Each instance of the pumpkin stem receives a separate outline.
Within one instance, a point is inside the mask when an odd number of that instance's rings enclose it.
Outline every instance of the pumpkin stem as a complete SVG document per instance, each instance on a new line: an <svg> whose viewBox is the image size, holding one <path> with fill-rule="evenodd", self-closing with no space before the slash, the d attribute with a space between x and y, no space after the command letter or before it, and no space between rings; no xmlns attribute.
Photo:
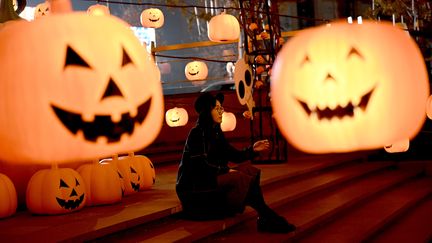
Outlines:
<svg viewBox="0 0 432 243"><path fill-rule="evenodd" d="M116 160L118 160L118 154L114 154L112 157L113 161Z"/></svg>
<svg viewBox="0 0 432 243"><path fill-rule="evenodd" d="M72 12L72 5L70 0L49 0L50 5L51 9L50 13L65 13Z"/></svg>
<svg viewBox="0 0 432 243"><path fill-rule="evenodd" d="M129 157L134 157L134 152L130 152L128 153Z"/></svg>
<svg viewBox="0 0 432 243"><path fill-rule="evenodd" d="M18 20L22 19L14 9L13 4L13 0L1 0L0 3L0 23L3 23L12 20ZM18 3L18 10L21 11L25 8L26 1L24 0L19 0Z"/></svg>

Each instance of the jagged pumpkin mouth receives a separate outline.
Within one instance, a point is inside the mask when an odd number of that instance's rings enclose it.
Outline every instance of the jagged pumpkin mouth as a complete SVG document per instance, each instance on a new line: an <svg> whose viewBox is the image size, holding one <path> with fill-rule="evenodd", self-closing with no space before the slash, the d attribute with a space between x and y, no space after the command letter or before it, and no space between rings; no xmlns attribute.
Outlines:
<svg viewBox="0 0 432 243"><path fill-rule="evenodd" d="M84 121L81 114L75 112L71 112L51 104L51 106L57 117L66 128L72 133L76 135L79 130L83 132L85 140L92 142L96 142L98 138L103 136L107 138L108 143L118 142L123 134L132 134L136 125L141 125L147 116L151 103L151 98L140 105L137 110L137 114L133 117L127 112L121 114L121 120L117 122L113 122L110 115L95 115L94 121L90 122Z"/></svg>
<svg viewBox="0 0 432 243"><path fill-rule="evenodd" d="M84 199L84 195L83 193L80 197L75 200L67 200L56 197L56 199L58 203L61 207L65 209L72 210L79 207L83 201Z"/></svg>
<svg viewBox="0 0 432 243"><path fill-rule="evenodd" d="M342 118L346 116L351 117L355 116L354 115L354 110L358 108L359 108L363 111L366 111L371 96L375 88L372 89L372 90L362 96L359 103L355 104L351 101L345 106L343 107L339 105L333 109L331 109L328 107L321 109L317 107L313 110L312 110L308 107L307 103L298 99L297 100L303 108L303 109L309 117L313 114L316 114L319 120L326 119L330 120L331 119L335 117L340 118Z"/></svg>

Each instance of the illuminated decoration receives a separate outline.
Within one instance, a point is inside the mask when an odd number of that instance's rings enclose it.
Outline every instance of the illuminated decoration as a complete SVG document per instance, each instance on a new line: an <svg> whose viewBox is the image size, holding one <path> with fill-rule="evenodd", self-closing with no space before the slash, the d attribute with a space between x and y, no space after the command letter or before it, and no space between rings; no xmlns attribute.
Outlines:
<svg viewBox="0 0 432 243"><path fill-rule="evenodd" d="M143 10L140 16L140 20L143 27L150 28L159 28L163 26L164 24L164 16L163 12L159 9L155 8L151 8Z"/></svg>
<svg viewBox="0 0 432 243"><path fill-rule="evenodd" d="M426 105L426 113L428 118L431 119L432 119L432 95L431 95L427 98Z"/></svg>
<svg viewBox="0 0 432 243"><path fill-rule="evenodd" d="M201 61L194 61L187 63L187 65L185 67L185 75L188 80L193 81L197 81L206 79L208 74L208 69L206 63Z"/></svg>
<svg viewBox="0 0 432 243"><path fill-rule="evenodd" d="M236 62L235 66L234 75L235 87L238 99L241 105L247 105L250 114L252 114L255 103L253 99L253 77L252 70L249 64L248 65L243 57ZM249 117L253 120L253 115Z"/></svg>
<svg viewBox="0 0 432 243"><path fill-rule="evenodd" d="M230 112L223 112L222 117L221 130L225 132L233 131L236 127L236 118L234 114Z"/></svg>
<svg viewBox="0 0 432 243"><path fill-rule="evenodd" d="M409 139L404 139L389 145L384 146L385 151L389 153L394 153L405 152L409 149L409 145L410 143Z"/></svg>
<svg viewBox="0 0 432 243"><path fill-rule="evenodd" d="M113 16L94 16L81 12L52 14L31 22L23 21L11 21L5 25L0 33L0 92L2 99L0 114L0 133L3 141L0 145L0 159L14 163L32 163L49 164L53 161L60 163L92 160L97 158L144 148L156 138L163 124L164 110L162 90L159 70L148 53L123 21ZM34 45L28 45L28 40L41 44L45 48L34 48ZM25 53L25 58L15 58L20 53ZM64 12L67 7L55 6ZM57 0L50 4L54 13L54 2L62 2ZM55 38L42 34L50 32ZM18 54L16 49L10 46L20 46Z"/></svg>
<svg viewBox="0 0 432 243"><path fill-rule="evenodd" d="M9 177L4 174L0 173L0 218L3 218L11 216L11 215L15 214L17 207L17 194L14 185Z"/></svg>
<svg viewBox="0 0 432 243"><path fill-rule="evenodd" d="M111 157L113 158L108 158L100 160L99 164L108 164L114 166L115 170L116 169L118 177L120 180L121 183L122 197L125 193L125 187L124 176L123 176L121 171L119 170L117 165L118 161L118 155L116 154Z"/></svg>
<svg viewBox="0 0 432 243"><path fill-rule="evenodd" d="M425 118L424 105L429 94L429 86L426 68L420 51L414 41L401 30L388 23L363 21L363 24L332 23L331 25L308 29L301 32L284 45L273 66L271 80L271 101L275 118L282 133L290 143L302 151L313 153L344 152L380 148L397 141L414 137L421 128Z"/></svg>
<svg viewBox="0 0 432 243"><path fill-rule="evenodd" d="M83 179L78 172L70 168L58 168L57 165L53 165L51 169L44 169L37 172L32 176L28 184L26 196L26 202L28 210L32 213L39 214L61 214L70 213L79 210L85 206L86 200L86 190Z"/></svg>
<svg viewBox="0 0 432 243"><path fill-rule="evenodd" d="M153 164L149 158L143 155L136 155L132 152L130 152L127 156L123 156L119 157L120 163L124 163L133 165L137 170L141 178L139 190L146 190L151 188L154 184L156 180L156 178L155 169Z"/></svg>
<svg viewBox="0 0 432 243"><path fill-rule="evenodd" d="M117 172L117 169L114 165L105 163L100 163L97 159L93 163L81 165L77 170L80 174L85 184L87 194L87 198L86 205L88 206L110 204L115 203L121 201L123 192L122 189L122 182Z"/></svg>
<svg viewBox="0 0 432 243"><path fill-rule="evenodd" d="M233 41L238 39L240 34L240 25L237 19L233 16L224 12L219 15L215 16L211 18L208 24L208 37L211 41L216 42L220 42Z"/></svg>
<svg viewBox="0 0 432 243"><path fill-rule="evenodd" d="M168 110L165 115L165 119L168 126L173 127L185 126L187 124L188 120L188 112L183 108L179 108L175 107L173 108Z"/></svg>
<svg viewBox="0 0 432 243"><path fill-rule="evenodd" d="M110 11L108 7L104 5L98 4L94 4L87 9L87 13L91 15L99 16L106 15L110 15Z"/></svg>
<svg viewBox="0 0 432 243"><path fill-rule="evenodd" d="M37 19L41 17L46 16L50 14L50 3L47 1L44 2L37 5L36 6L34 10L34 19Z"/></svg>

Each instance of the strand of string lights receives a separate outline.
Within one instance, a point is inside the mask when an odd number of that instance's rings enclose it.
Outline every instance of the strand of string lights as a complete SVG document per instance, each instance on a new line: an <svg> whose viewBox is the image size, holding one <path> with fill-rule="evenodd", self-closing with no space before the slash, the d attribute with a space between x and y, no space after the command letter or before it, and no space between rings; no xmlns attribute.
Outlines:
<svg viewBox="0 0 432 243"><path fill-rule="evenodd" d="M91 2L105 3L112 4L128 5L143 6L161 7L180 8L196 8L205 9L228 10L235 10L239 11L242 9L238 7L233 7L213 6L191 5L176 5L172 4L150 3L127 2L126 2L110 0L84 0L82 1ZM273 13L269 13L272 15L281 17L298 19L314 21L325 22L327 23L330 22L328 19L319 19L307 17L300 16L286 15ZM263 11L255 11L256 13L263 14L268 14L267 12Z"/></svg>

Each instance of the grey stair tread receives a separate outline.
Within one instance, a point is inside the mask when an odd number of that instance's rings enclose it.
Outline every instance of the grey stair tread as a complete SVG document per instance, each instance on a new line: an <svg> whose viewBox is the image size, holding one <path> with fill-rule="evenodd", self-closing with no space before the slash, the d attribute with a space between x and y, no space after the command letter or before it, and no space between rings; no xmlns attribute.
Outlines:
<svg viewBox="0 0 432 243"><path fill-rule="evenodd" d="M223 220L203 221L199 222L181 219L172 219L160 224L148 225L142 225L114 235L106 237L100 241L110 240L109 241L125 240L126 237L134 241L153 241L157 239L162 241L162 238L169 237L173 234L177 236L179 235L172 232L183 232L177 241L188 241L197 240L226 229L242 222L255 216L255 212L249 207L243 214ZM338 183L342 183L350 179L361 176L368 173L388 167L394 164L391 162L376 162L372 163L363 163L355 164L340 168L320 174L312 175L307 178L303 178L297 182L287 184L265 190L264 195L268 204L273 207L278 204L283 204L316 191Z"/></svg>
<svg viewBox="0 0 432 243"><path fill-rule="evenodd" d="M341 216L335 221L322 227L316 231L301 240L301 242L359 242L369 237L381 229L381 227L392 220L404 211L432 193L432 178L428 178L424 177L407 183L401 186L389 191L373 200L370 201L360 207L353 210L348 214Z"/></svg>
<svg viewBox="0 0 432 243"><path fill-rule="evenodd" d="M174 190L176 181L177 163L156 167L156 183L151 190L141 192L125 197L117 204L89 207L85 207L79 211L69 214L50 216L35 216L26 211L18 212L10 218L0 220L0 239L6 239L10 241L43 240L61 241L66 240L87 240L92 239L116 232L138 225L161 219L181 211L181 205ZM310 173L314 173L331 166L335 166L346 163L351 160L358 159L362 154L349 154L331 159L331 156L306 156L300 159L295 158L287 163L272 165L255 165L262 169L262 185L270 184L278 180Z"/></svg>
<svg viewBox="0 0 432 243"><path fill-rule="evenodd" d="M401 242L417 242L421 243L426 242L432 242L432 197L429 197L427 200L416 207L410 212L395 223L382 232L377 236L370 241L376 243Z"/></svg>
<svg viewBox="0 0 432 243"><path fill-rule="evenodd" d="M288 240L288 239L303 233L332 218L337 217L339 213L347 210L354 205L400 183L410 179L418 175L420 170L411 170L407 171L395 170L387 170L379 173L375 173L352 182L343 184L334 190L327 190L303 199L293 204L285 205L277 209L280 214L297 226L296 232L289 234L274 234L257 232L255 219L253 220L215 236L211 236L204 242L216 242L222 240L225 242L235 242L241 240L250 239L259 242L271 241L272 242L279 242Z"/></svg>

